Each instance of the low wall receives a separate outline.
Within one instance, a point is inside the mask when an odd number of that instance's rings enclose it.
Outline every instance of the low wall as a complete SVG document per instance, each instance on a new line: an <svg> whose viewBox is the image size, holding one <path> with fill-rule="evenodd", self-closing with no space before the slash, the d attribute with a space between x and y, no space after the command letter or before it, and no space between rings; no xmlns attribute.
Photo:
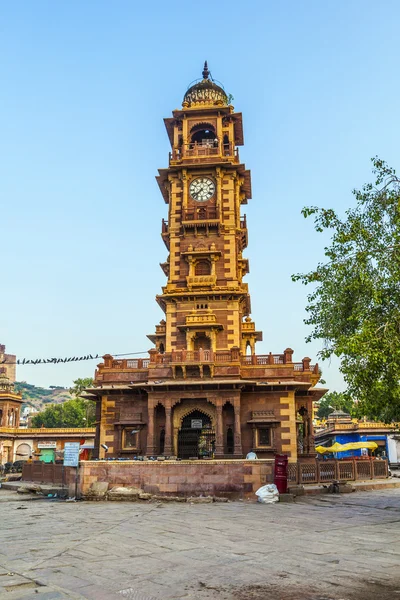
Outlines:
<svg viewBox="0 0 400 600"><path fill-rule="evenodd" d="M111 486L134 486L152 494L176 496L198 496L203 495L222 496L232 498L242 498L253 495L260 486L273 481L273 460L236 460L222 461L216 460L200 461L122 461L85 461L80 463L80 489L83 496L87 493L92 483L99 481L108 482Z"/></svg>
<svg viewBox="0 0 400 600"><path fill-rule="evenodd" d="M23 464L22 475L22 480L31 482L56 484L65 485L75 481L75 468L69 467L65 467L61 464L46 463L42 461L35 461L33 462L26 462Z"/></svg>

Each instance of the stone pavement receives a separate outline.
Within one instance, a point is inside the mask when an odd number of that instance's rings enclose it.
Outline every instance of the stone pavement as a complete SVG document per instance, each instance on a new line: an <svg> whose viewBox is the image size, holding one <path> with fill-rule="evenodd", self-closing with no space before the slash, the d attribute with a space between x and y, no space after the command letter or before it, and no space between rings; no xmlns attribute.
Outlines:
<svg viewBox="0 0 400 600"><path fill-rule="evenodd" d="M265 505L247 502L216 504L83 502L71 503L46 500L24 501L15 498L15 492L0 489L0 598L6 600L34 599L43 600L85 599L100 600L169 600L173 599L198 600L344 600L400 599L400 489L302 498L294 504Z"/></svg>

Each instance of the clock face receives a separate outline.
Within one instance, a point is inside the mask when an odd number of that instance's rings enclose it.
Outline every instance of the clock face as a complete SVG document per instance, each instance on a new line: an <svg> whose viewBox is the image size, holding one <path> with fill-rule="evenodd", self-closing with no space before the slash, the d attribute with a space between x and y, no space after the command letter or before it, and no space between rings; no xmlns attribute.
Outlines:
<svg viewBox="0 0 400 600"><path fill-rule="evenodd" d="M210 178L204 177L194 179L190 184L189 190L191 197L196 201L200 202L204 202L210 199L214 195L215 191L215 184Z"/></svg>

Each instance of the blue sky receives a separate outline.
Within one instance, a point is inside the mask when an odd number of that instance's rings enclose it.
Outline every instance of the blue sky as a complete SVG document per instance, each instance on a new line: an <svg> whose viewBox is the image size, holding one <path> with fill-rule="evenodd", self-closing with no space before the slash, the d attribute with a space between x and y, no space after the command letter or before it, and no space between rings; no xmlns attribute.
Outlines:
<svg viewBox="0 0 400 600"><path fill-rule="evenodd" d="M212 73L234 97L233 105L244 115L245 146L240 150L241 159L252 172L253 198L244 209L248 219L250 273L247 277L252 297L252 317L265 335L257 353L280 352L288 346L295 349L295 360L318 354L320 343L305 344L308 329L304 324L307 288L291 282L291 273L310 270L323 256L323 246L329 241L299 214L304 205L330 206L342 213L353 203L352 189L371 179L370 157L378 154L396 168L400 163L398 100L400 93L398 31L400 4L396 1L347 0L342 2L316 1L182 2L85 1L53 2L43 0L2 3L0 10L0 125L1 287L0 342L21 358L148 351L151 344L146 337L163 316L154 298L166 280L158 264L167 258L160 236L161 219L168 214L154 178L158 168L167 167L169 146L162 119L180 106L187 85L201 74L203 61L207 59ZM19 367L18 378L39 385L70 385L74 378L92 375L97 361L53 366ZM344 388L336 361L322 366L328 387L338 390Z"/></svg>

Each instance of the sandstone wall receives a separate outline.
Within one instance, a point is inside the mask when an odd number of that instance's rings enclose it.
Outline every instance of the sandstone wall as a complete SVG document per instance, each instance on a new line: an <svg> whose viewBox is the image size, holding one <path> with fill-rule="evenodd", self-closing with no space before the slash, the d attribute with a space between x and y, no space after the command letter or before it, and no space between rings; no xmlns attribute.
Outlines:
<svg viewBox="0 0 400 600"><path fill-rule="evenodd" d="M254 492L262 485L273 482L273 460L260 460L252 461L240 460L214 461L179 461L175 462L137 461L85 461L80 463L80 485L82 493L86 494L90 488L91 484L98 481L107 482L112 486L136 486L151 494L177 496L194 496L207 495L237 498L254 497Z"/></svg>

